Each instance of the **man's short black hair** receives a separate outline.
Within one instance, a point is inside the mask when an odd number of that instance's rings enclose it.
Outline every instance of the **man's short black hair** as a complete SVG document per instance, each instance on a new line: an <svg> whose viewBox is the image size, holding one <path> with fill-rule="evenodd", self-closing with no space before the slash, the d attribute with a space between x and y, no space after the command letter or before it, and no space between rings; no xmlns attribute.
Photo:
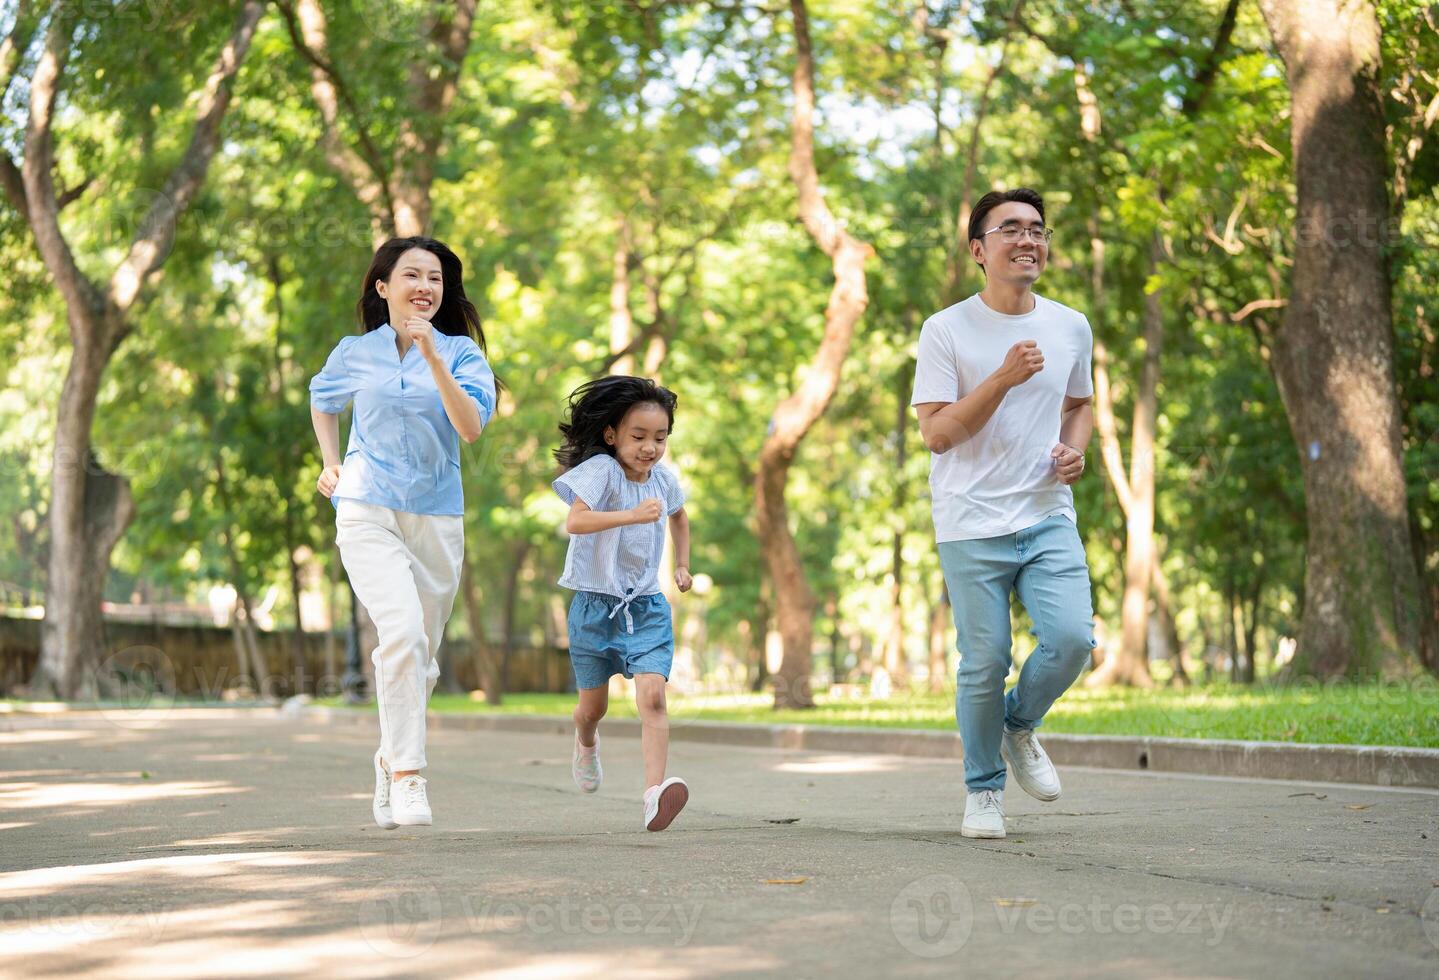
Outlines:
<svg viewBox="0 0 1439 980"><path fill-rule="evenodd" d="M968 239L973 240L982 238L988 214L996 207L1006 202L1016 202L1030 205L1038 211L1042 222L1045 218L1045 210L1042 196L1033 189L1022 187L1004 191L989 192L983 195L973 207L969 224Z"/></svg>

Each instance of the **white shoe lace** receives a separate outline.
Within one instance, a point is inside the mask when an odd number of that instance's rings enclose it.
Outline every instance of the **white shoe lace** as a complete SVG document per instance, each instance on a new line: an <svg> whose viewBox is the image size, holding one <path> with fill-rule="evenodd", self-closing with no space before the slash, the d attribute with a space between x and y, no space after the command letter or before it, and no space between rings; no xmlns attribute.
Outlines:
<svg viewBox="0 0 1439 980"><path fill-rule="evenodd" d="M389 806L391 802L391 788L392 778L389 770L381 760L379 767L381 777L377 782L377 803L381 806Z"/></svg>
<svg viewBox="0 0 1439 980"><path fill-rule="evenodd" d="M400 782L401 807L407 810L420 808L428 805L423 780L419 777L407 777Z"/></svg>
<svg viewBox="0 0 1439 980"><path fill-rule="evenodd" d="M990 814L1001 815L1001 810L997 795L994 791L986 790L979 792L975 807L976 815Z"/></svg>

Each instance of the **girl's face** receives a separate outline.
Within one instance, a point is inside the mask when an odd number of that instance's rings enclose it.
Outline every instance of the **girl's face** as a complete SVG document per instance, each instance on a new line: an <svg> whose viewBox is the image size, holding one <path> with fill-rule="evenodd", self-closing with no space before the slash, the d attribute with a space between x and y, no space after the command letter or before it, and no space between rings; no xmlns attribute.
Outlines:
<svg viewBox="0 0 1439 980"><path fill-rule="evenodd" d="M439 257L426 249L412 248L401 255L390 274L389 279L377 281L376 288L379 295L387 300L391 326L397 329L414 316L430 321L443 299L443 274Z"/></svg>
<svg viewBox="0 0 1439 980"><path fill-rule="evenodd" d="M604 434L606 442L615 449L616 456L626 471L644 478L656 462L663 457L669 432L669 417L662 407L652 402L633 405L623 417L618 427L607 427Z"/></svg>

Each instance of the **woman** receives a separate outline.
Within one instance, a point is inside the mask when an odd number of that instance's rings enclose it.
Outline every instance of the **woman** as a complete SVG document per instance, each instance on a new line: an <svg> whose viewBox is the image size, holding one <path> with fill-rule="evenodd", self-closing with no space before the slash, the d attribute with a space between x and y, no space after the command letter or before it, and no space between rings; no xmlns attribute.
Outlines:
<svg viewBox="0 0 1439 980"><path fill-rule="evenodd" d="M381 828L432 824L424 777L427 703L440 673L436 656L458 586L463 552L463 507L458 440L473 444L495 411L496 392L476 309L464 294L461 261L446 245L428 237L393 238L378 249L367 272L357 310L363 334L342 338L310 385L312 418L324 461L316 488L336 505L336 540L352 587L377 627L378 644L373 654L381 738L375 757L374 819ZM355 408L349 443L342 463L339 453L338 414L353 400Z"/></svg>

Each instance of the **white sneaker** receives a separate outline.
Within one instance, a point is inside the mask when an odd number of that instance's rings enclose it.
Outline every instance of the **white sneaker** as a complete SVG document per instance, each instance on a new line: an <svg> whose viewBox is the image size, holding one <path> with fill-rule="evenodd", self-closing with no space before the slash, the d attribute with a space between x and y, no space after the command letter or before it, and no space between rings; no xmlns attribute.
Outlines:
<svg viewBox="0 0 1439 980"><path fill-rule="evenodd" d="M670 777L661 784L649 787L644 794L644 826L647 831L664 831L687 803L689 793L687 785L684 780L678 777Z"/></svg>
<svg viewBox="0 0 1439 980"><path fill-rule="evenodd" d="M398 826L427 826L432 824L432 814L427 798L425 778L416 775L407 775L393 784L393 819Z"/></svg>
<svg viewBox="0 0 1439 980"><path fill-rule="evenodd" d="M377 750L374 757L375 784L372 811L376 823L380 828L388 830L398 827L392 816L391 797L392 774L383 761L379 750Z"/></svg>
<svg viewBox="0 0 1439 980"><path fill-rule="evenodd" d="M1002 791L982 790L982 791L968 793L965 813L961 829L961 836L969 838L994 839L1005 839L1004 817L1002 803Z"/></svg>
<svg viewBox="0 0 1439 980"><path fill-rule="evenodd" d="M1037 799L1048 802L1058 799L1061 793L1061 784L1054 766L1041 746L1033 729L1013 730L1006 727L1002 738L1001 753L1011 773L1025 792Z"/></svg>
<svg viewBox="0 0 1439 980"><path fill-rule="evenodd" d="M583 748L576 733L572 767L572 775L575 783L581 791L588 794L596 792L600 787L602 779L602 769L599 756L599 738L596 733L594 745L587 750Z"/></svg>

